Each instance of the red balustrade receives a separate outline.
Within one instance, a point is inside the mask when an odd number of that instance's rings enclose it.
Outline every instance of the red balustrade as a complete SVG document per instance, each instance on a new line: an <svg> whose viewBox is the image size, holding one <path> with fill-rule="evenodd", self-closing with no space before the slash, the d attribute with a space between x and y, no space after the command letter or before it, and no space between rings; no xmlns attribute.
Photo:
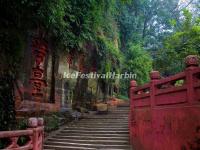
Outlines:
<svg viewBox="0 0 200 150"><path fill-rule="evenodd" d="M129 119L130 137L131 143L136 150L200 150L200 82L200 73L199 60L197 56L190 55L185 59L186 65L185 71L169 77L162 79L158 71L151 72L150 76L151 82L142 86L137 86L136 81L131 81L130 86L130 110Z"/></svg>
<svg viewBox="0 0 200 150"><path fill-rule="evenodd" d="M42 150L43 143L44 137L44 122L42 118L30 118L28 122L28 127L30 127L26 130L10 131L1 131L0 134L0 139L4 138L9 139L10 143L3 149L8 150ZM27 136L29 140L23 145L21 147L18 143L19 138L23 136Z"/></svg>

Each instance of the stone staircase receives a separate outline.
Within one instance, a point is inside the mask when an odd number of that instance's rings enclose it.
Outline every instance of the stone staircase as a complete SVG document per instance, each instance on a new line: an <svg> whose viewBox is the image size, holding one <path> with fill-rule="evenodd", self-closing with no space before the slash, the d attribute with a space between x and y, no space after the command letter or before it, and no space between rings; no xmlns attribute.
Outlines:
<svg viewBox="0 0 200 150"><path fill-rule="evenodd" d="M129 143L128 122L128 117L129 107L130 106L126 105L125 106L121 106L107 114L91 115L86 118L81 120L77 122L66 126L59 130L55 133L47 138L44 144L44 150L131 150Z"/></svg>

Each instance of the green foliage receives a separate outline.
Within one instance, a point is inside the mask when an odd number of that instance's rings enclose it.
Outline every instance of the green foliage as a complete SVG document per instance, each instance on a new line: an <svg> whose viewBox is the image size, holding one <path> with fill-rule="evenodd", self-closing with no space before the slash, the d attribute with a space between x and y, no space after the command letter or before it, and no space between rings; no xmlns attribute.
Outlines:
<svg viewBox="0 0 200 150"><path fill-rule="evenodd" d="M136 44L130 44L127 53L127 63L126 61L127 70L128 72L132 72L136 74L137 75L137 79L136 80L138 84L143 84L149 81L149 74L152 70L152 60L150 55L142 48L140 44L134 45Z"/></svg>
<svg viewBox="0 0 200 150"><path fill-rule="evenodd" d="M23 130L27 129L28 125L28 118L22 118L24 119L17 120L16 127L17 130Z"/></svg>
<svg viewBox="0 0 200 150"><path fill-rule="evenodd" d="M118 48L117 45L114 45L114 42L103 36L99 36L98 39L98 46L99 56L100 64L99 64L101 69L100 69L102 73L105 73L113 71L117 71L119 69L120 65L122 62L123 58L122 54Z"/></svg>
<svg viewBox="0 0 200 150"><path fill-rule="evenodd" d="M48 132L55 130L59 128L59 117L57 115L53 114L50 116L44 116L45 126L46 124L45 129L45 131Z"/></svg>
<svg viewBox="0 0 200 150"><path fill-rule="evenodd" d="M52 51L56 56L59 50L70 51L81 51L86 53L91 50L86 48L87 43L91 43L91 45L97 45L95 49L100 49L96 57L104 59L99 59L100 64L106 64L105 71L117 69L119 65L119 58L115 58L121 55L113 40L118 38L117 28L117 24L115 20L116 6L116 0L105 0L101 1L97 0L59 0L43 1L37 0L33 1L29 0L20 0L12 1L2 0L0 3L0 9L3 13L0 13L0 41L0 48L1 52L0 56L1 62L0 61L1 74L0 78L4 79L6 75L12 76L15 80L20 69L20 60L22 60L23 53L25 48L24 43L27 43L28 38L36 33L50 43ZM6 83L1 83L0 96L0 103L2 114L0 120L3 124L0 125L10 128L7 124L11 124L10 117L6 116L8 109L14 116L13 87L12 83L11 81L8 89ZM100 34L106 38L102 42L104 48L98 47L98 38ZM56 120L50 128L57 128ZM11 105L9 109L4 106L8 104ZM103 65L100 70L104 70ZM8 95L4 95L5 92Z"/></svg>
<svg viewBox="0 0 200 150"><path fill-rule="evenodd" d="M138 85L141 85L149 81L149 74L152 70L152 65L153 61L150 55L142 48L141 44L138 44L130 43L127 52L126 57L126 61L124 65L123 72L130 72L136 74L136 79L133 79L137 81ZM127 95L129 90L128 90L130 82L131 79L123 79L121 80L120 81L120 90L123 95Z"/></svg>
<svg viewBox="0 0 200 150"><path fill-rule="evenodd" d="M28 118L25 118L18 120L16 125L16 129L19 130L26 130L28 126ZM27 136L20 136L20 137L17 143L19 143L17 144L21 146L24 145L29 141L29 137Z"/></svg>
<svg viewBox="0 0 200 150"><path fill-rule="evenodd" d="M50 132L54 130L56 130L60 127L59 126L64 124L65 123L69 122L73 119L70 113L68 112L51 112L53 113L46 114L43 116L42 117L44 118L45 126L45 132Z"/></svg>
<svg viewBox="0 0 200 150"><path fill-rule="evenodd" d="M162 39L167 35L169 35L172 28L171 24L173 20L177 21L179 17L179 12L175 11L174 8L176 8L177 4L178 4L179 0L169 0L165 1L151 0L133 0L131 1L125 5L120 3L118 3L119 14L117 18L120 26L119 25L120 33L120 37L122 44L122 50L126 50L129 42L133 42L137 43L139 42L143 42L145 49L147 49L152 50L150 51L157 50L161 45Z"/></svg>
<svg viewBox="0 0 200 150"><path fill-rule="evenodd" d="M200 26L198 22L199 21L192 21L192 17L190 12L186 10L184 10L184 20L182 24L182 28L179 30L175 32L164 41L164 47L160 50L157 53L157 58L156 56L154 65L156 69L160 71L163 75L167 76L168 75L174 74L183 70L184 66L183 59L188 55L199 55L200 53L200 48L198 43L200 43Z"/></svg>
<svg viewBox="0 0 200 150"><path fill-rule="evenodd" d="M120 49L124 52L125 58L123 72L127 71L128 72L133 72L137 74L137 80L138 84L143 84L149 80L149 73L152 69L152 61L151 56L144 50L148 50L152 55L154 57L155 52L162 47L162 41L166 36L171 34L175 27L179 25L179 19L180 13L174 9L177 7L179 1L177 0L160 1L154 0L132 0L125 3L120 3L119 1L117 7L119 12L117 18L119 25L119 29L121 45ZM127 95L128 88L129 84L129 80L120 80L121 91L123 95Z"/></svg>
<svg viewBox="0 0 200 150"><path fill-rule="evenodd" d="M173 25L173 27L176 26L177 23L175 19L170 19L169 21L172 27Z"/></svg>

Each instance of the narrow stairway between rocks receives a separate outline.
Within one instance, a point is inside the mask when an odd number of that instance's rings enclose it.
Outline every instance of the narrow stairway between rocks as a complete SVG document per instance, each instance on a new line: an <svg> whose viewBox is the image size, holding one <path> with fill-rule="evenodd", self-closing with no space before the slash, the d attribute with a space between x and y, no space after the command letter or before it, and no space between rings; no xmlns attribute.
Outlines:
<svg viewBox="0 0 200 150"><path fill-rule="evenodd" d="M125 106L119 106L114 110L110 111L106 114L90 115L90 116L75 123L70 124L65 126L52 135L47 138L44 144L44 150L131 150L129 142L128 119L129 106L127 105L123 105Z"/></svg>

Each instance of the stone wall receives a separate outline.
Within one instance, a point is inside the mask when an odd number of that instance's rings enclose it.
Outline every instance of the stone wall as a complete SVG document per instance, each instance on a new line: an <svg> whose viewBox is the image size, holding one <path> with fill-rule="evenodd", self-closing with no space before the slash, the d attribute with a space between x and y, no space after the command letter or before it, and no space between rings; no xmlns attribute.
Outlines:
<svg viewBox="0 0 200 150"><path fill-rule="evenodd" d="M52 64L53 55L50 47L46 48L48 49L45 55L42 66L44 69L43 78L46 83L46 87L42 87L43 97L39 100L35 99L32 94L32 86L30 80L33 74L33 69L32 69L34 65L36 60L35 55L37 54L33 54L31 38L30 39L27 48L24 52L24 60L22 65L23 67L19 80L15 88L15 100L16 110L20 112L20 111L24 112L35 111L59 111L68 110L72 108L73 101L75 88L77 80L77 78L67 78L66 74L74 73L78 73L84 69L83 57L88 57L82 54L73 54L65 52L59 52L59 54L55 59L55 66L54 70L55 80L55 92L53 102L50 97L50 93L52 93ZM93 96L88 99L82 100L87 103L94 103L98 100L104 99L102 91L99 85L97 79L88 79L88 87L86 91ZM112 87L109 92L111 96L113 94ZM73 59L69 60L69 56L73 55Z"/></svg>

